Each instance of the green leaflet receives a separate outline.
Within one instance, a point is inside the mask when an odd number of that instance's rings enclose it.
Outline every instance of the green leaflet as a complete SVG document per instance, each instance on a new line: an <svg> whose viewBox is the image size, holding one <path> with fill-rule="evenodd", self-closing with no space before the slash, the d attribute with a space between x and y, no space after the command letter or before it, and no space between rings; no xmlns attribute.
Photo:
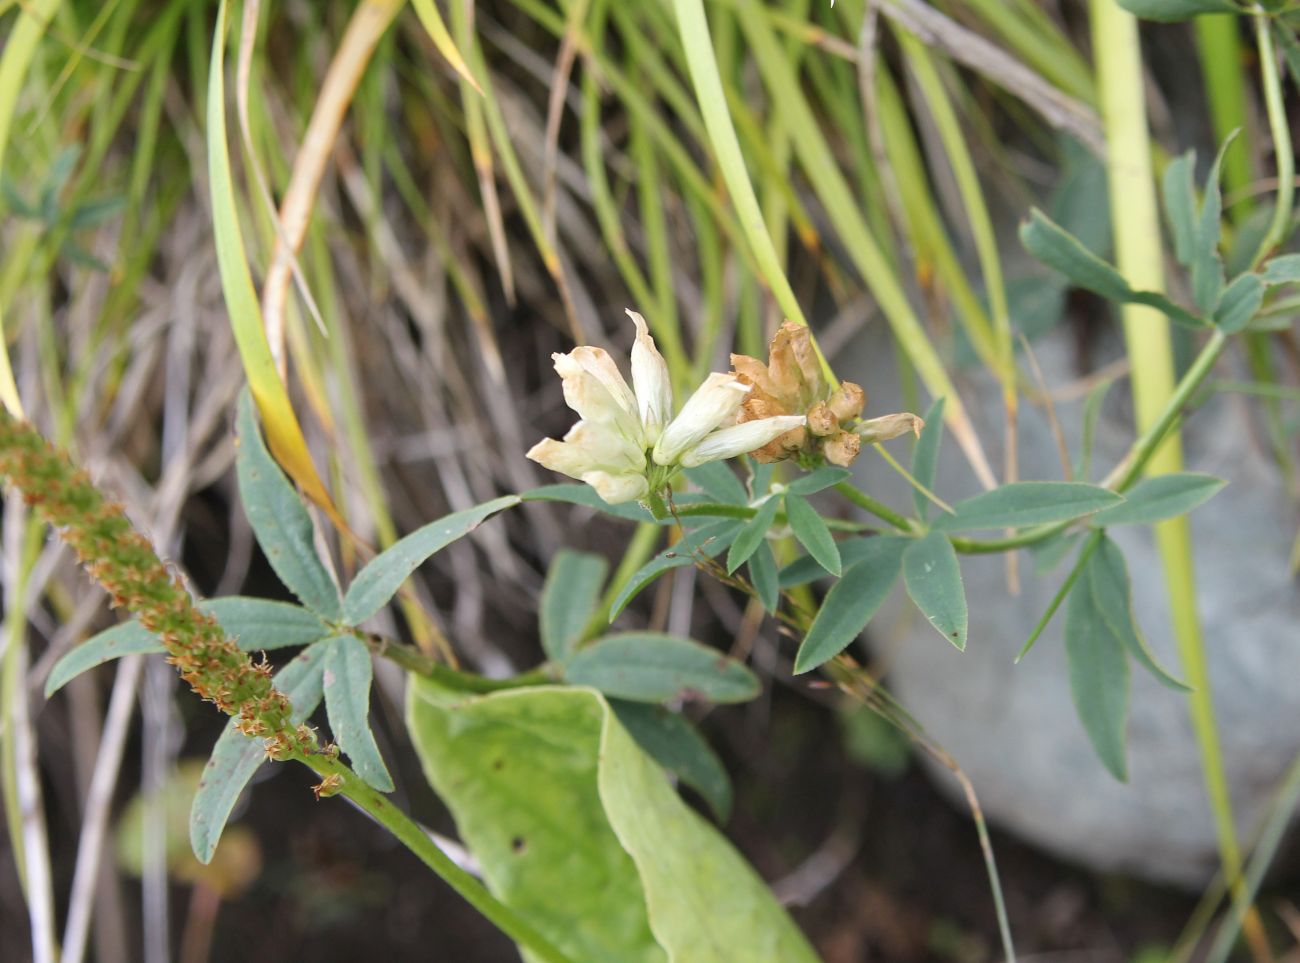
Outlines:
<svg viewBox="0 0 1300 963"><path fill-rule="evenodd" d="M845 570L843 576L830 589L796 656L794 671L797 675L815 668L845 649L862 631L888 595L897 579L907 539L878 536L866 540L871 553Z"/></svg>
<svg viewBox="0 0 1300 963"><path fill-rule="evenodd" d="M662 706L616 699L606 699L622 724L636 741L639 747L663 767L699 793L708 804L718 822L725 823L731 811L733 795L729 777L721 761L706 740L689 721L680 714Z"/></svg>
<svg viewBox="0 0 1300 963"><path fill-rule="evenodd" d="M953 515L945 514L936 521L935 527L949 533L1028 526L1073 520L1122 503L1123 497L1107 489L1083 483L1072 482L1028 481L1007 484L956 503Z"/></svg>
<svg viewBox="0 0 1300 963"><path fill-rule="evenodd" d="M837 576L841 574L842 568L839 551L826 523L806 499L799 495L791 493L786 495L785 504L788 520L794 535L810 554L830 573Z"/></svg>
<svg viewBox="0 0 1300 963"><path fill-rule="evenodd" d="M200 608L214 616L228 635L234 638L242 649L251 652L310 644L328 635L330 630L316 615L298 606L283 602L240 596L232 596L200 603ZM163 645L136 621L132 620L99 633L66 653L53 667L46 683L45 692L47 699L78 675L106 662L132 654L151 654L165 652Z"/></svg>
<svg viewBox="0 0 1300 963"><path fill-rule="evenodd" d="M560 660L567 658L581 640L586 625L595 609L608 567L604 558L593 554L564 549L556 554L548 571L539 606L539 619L541 639L544 650L551 659Z"/></svg>
<svg viewBox="0 0 1300 963"><path fill-rule="evenodd" d="M341 612L338 589L316 552L312 521L299 496L267 450L257 426L250 394L246 388L240 393L237 421L239 448L237 464L240 497L247 517L259 544L280 580L309 608L326 618L337 619Z"/></svg>
<svg viewBox="0 0 1300 963"><path fill-rule="evenodd" d="M465 700L422 680L413 680L407 696L408 725L428 779L453 812L460 836L480 863L489 889L578 961L713 963L722 960L809 963L816 960L801 935L752 870L726 840L680 800L655 763L641 751L619 723L604 698L589 689L558 687L510 690Z"/></svg>
<svg viewBox="0 0 1300 963"><path fill-rule="evenodd" d="M908 594L921 612L940 633L959 650L964 650L967 639L967 607L959 564L952 544L942 532L932 531L923 538L910 544L903 553L903 570Z"/></svg>
<svg viewBox="0 0 1300 963"><path fill-rule="evenodd" d="M347 754L356 773L373 787L383 792L391 792L395 786L376 744L369 721L370 698L373 670L370 652L360 640L351 635L340 635L321 644L325 651L323 670L324 695L330 729L341 750Z"/></svg>
<svg viewBox="0 0 1300 963"><path fill-rule="evenodd" d="M741 702L754 698L761 688L757 678L741 663L712 648L691 640L658 633L640 632L609 635L595 641L576 652L564 665L564 678L572 684L589 686L611 696L642 702L662 702L675 698L700 698L719 703Z"/></svg>
<svg viewBox="0 0 1300 963"><path fill-rule="evenodd" d="M507 495L447 516L425 525L401 539L370 561L357 575L349 587L343 601L343 619L350 625L358 625L389 602L409 575L431 556L452 542L466 535L492 514L520 503L520 496Z"/></svg>
<svg viewBox="0 0 1300 963"><path fill-rule="evenodd" d="M1126 501L1096 514L1089 521L1096 527L1126 524L1146 524L1182 515L1208 500L1226 484L1225 480L1206 474L1186 472L1149 477L1139 482L1126 493Z"/></svg>
<svg viewBox="0 0 1300 963"><path fill-rule="evenodd" d="M229 816L245 787L265 760L265 752L261 740L246 737L236 729L233 718L219 737L202 774L190 813L190 840L195 855L203 864L210 861ZM322 697L322 662L325 654L323 646L312 646L297 656L275 676L275 686L293 702L293 723L301 723L316 709Z"/></svg>

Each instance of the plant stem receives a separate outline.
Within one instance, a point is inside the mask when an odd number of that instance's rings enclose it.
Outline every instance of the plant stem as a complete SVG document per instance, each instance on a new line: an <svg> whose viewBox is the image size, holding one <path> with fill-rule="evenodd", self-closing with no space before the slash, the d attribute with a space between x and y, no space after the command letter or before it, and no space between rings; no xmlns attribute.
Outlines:
<svg viewBox="0 0 1300 963"><path fill-rule="evenodd" d="M414 647L378 635L354 631L355 635L369 647L374 654L387 659L410 672L431 679L451 690L478 694L542 684L555 681L548 665L544 665L508 678L495 679L453 668L426 655Z"/></svg>
<svg viewBox="0 0 1300 963"><path fill-rule="evenodd" d="M913 534L913 525L908 519L848 482L841 482L834 487L848 501L887 522L904 534Z"/></svg>
<svg viewBox="0 0 1300 963"><path fill-rule="evenodd" d="M337 793L348 799L387 830L496 927L539 959L553 963L573 963L567 956L511 909L499 901L476 879L450 859L417 824L381 794L369 786L345 765L326 754L300 755L296 758L317 773L325 781L337 781Z"/></svg>
<svg viewBox="0 0 1300 963"><path fill-rule="evenodd" d="M1101 111L1107 139L1107 172L1117 267L1133 286L1146 290L1164 290L1163 255L1144 96L1145 85L1137 20L1112 0L1090 0L1090 14ZM1202 769L1225 874L1239 902L1247 897L1240 883L1241 857L1218 737L1204 641L1196 606L1197 597L1189 523L1185 516L1156 524L1155 531L1162 560L1175 638L1191 691L1189 709L1201 756ZM1119 474L1118 485L1128 484L1145 470L1160 474L1182 470L1180 436L1168 432L1176 420L1173 357L1168 320L1147 306L1129 304L1121 309L1128 355L1131 362L1136 424L1143 440L1139 453ZM1269 958L1257 915L1251 916L1258 938L1253 945L1259 959ZM1209 370L1215 352L1208 351L1199 359ZM1211 344L1221 350L1222 334L1216 332Z"/></svg>
<svg viewBox="0 0 1300 963"><path fill-rule="evenodd" d="M1277 179L1278 187L1275 206L1268 230L1253 259L1252 266L1257 265L1267 253L1284 241L1288 232L1294 200L1295 165L1291 139L1274 49L1270 33L1268 12L1256 2L1253 16L1256 44L1261 66L1261 79L1277 165Z"/></svg>

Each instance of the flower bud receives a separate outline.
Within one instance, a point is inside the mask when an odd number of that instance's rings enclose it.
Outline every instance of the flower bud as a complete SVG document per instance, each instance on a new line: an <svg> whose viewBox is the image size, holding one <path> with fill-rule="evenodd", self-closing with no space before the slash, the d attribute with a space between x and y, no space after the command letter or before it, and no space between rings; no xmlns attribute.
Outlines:
<svg viewBox="0 0 1300 963"><path fill-rule="evenodd" d="M826 461L831 464L842 467L848 467L860 453L862 442L862 438L854 432L846 431L841 431L824 443L823 450Z"/></svg>

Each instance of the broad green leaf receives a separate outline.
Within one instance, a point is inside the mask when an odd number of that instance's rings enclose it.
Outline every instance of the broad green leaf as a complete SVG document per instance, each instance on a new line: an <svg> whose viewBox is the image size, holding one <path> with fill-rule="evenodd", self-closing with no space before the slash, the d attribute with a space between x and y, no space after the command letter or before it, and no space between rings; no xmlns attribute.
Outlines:
<svg viewBox="0 0 1300 963"><path fill-rule="evenodd" d="M711 523L688 533L677 543L657 556L632 575L614 600L609 617L611 621L617 617L631 600L664 572L680 567L694 564L697 553L712 558L730 545L743 524L736 520L724 520Z"/></svg>
<svg viewBox="0 0 1300 963"><path fill-rule="evenodd" d="M592 687L610 696L641 702L664 702L670 699L704 699L718 703L744 702L754 698L761 690L758 680L747 667L719 651L691 640L658 633L615 633L596 640L575 653L564 666L564 679L571 684Z"/></svg>
<svg viewBox="0 0 1300 963"><path fill-rule="evenodd" d="M1072 695L1079 718L1100 760L1116 779L1127 781L1125 737L1129 704L1130 674L1125 642L1114 630L1099 607L1091 578L1081 578L1070 593L1066 604L1065 643Z"/></svg>
<svg viewBox="0 0 1300 963"><path fill-rule="evenodd" d="M538 488L520 494L519 498L523 501L552 501L584 506L626 520L663 525L672 524L671 518L661 520L655 519L651 513L634 502L611 504L604 501L591 486L581 483L561 483Z"/></svg>
<svg viewBox="0 0 1300 963"><path fill-rule="evenodd" d="M1147 19L1165 22L1176 22L1190 19L1200 14L1225 13L1241 13L1243 9L1228 0L1119 0L1119 5L1136 16Z"/></svg>
<svg viewBox="0 0 1300 963"><path fill-rule="evenodd" d="M539 606L540 631L543 648L550 658L561 661L567 657L581 640L586 625L595 610L608 568L605 558L594 554L562 549L554 558L548 571Z"/></svg>
<svg viewBox="0 0 1300 963"><path fill-rule="evenodd" d="M451 811L460 838L476 858L488 889L575 961L627 961L631 963L667 963L649 928L643 889L635 866L609 825L597 786L601 729L611 712L601 697L590 691L556 687L511 690L484 697L463 697L441 690L426 679L412 677L407 696L407 727L429 783Z"/></svg>
<svg viewBox="0 0 1300 963"><path fill-rule="evenodd" d="M349 587L343 601L343 620L350 625L358 625L388 603L412 572L438 551L472 531L484 520L497 512L521 503L520 496L508 495L444 517L420 528L401 539L370 561L357 575Z"/></svg>
<svg viewBox="0 0 1300 963"><path fill-rule="evenodd" d="M238 404L237 429L239 446L237 464L240 497L246 515L261 548L280 580L309 608L326 618L337 619L341 612L338 588L317 554L312 521L302 500L266 449L256 423L250 393L246 390L241 392Z"/></svg>
<svg viewBox="0 0 1300 963"><path fill-rule="evenodd" d="M783 963L815 963L817 957L764 884L735 849L706 822L682 804L653 761L637 750L633 740L621 726L605 723L600 746L602 761L598 774L600 794L615 833L636 864L643 884L650 924L659 943L666 948L673 963L718 963L722 961L779 961Z"/></svg>
<svg viewBox="0 0 1300 963"><path fill-rule="evenodd" d="M1261 273L1261 278L1266 284L1271 285L1290 283L1300 283L1300 254L1284 254L1271 259L1264 264Z"/></svg>
<svg viewBox="0 0 1300 963"><path fill-rule="evenodd" d="M879 536L866 539L870 554L846 568L843 575L830 589L797 653L794 666L795 675L806 672L824 663L845 649L862 631L888 595L898 576L907 539Z"/></svg>
<svg viewBox="0 0 1300 963"><path fill-rule="evenodd" d="M792 531L796 538L813 557L830 573L837 576L841 574L841 559L833 537L825 522L806 499L796 494L787 494L785 498L786 515Z"/></svg>
<svg viewBox="0 0 1300 963"><path fill-rule="evenodd" d="M757 510L754 516L745 523L733 541L727 555L727 570L729 574L745 563L764 541L767 533L774 522L778 510L781 506L781 498L775 495L768 498Z"/></svg>
<svg viewBox="0 0 1300 963"><path fill-rule="evenodd" d="M1145 668L1161 682L1176 691L1189 692L1190 688L1160 665L1137 624L1131 597L1131 584L1123 554L1112 540L1103 535L1096 550L1090 558L1083 576L1090 582L1096 608L1115 635L1122 640L1130 653Z"/></svg>
<svg viewBox="0 0 1300 963"><path fill-rule="evenodd" d="M732 786L728 775L721 761L708 743L693 725L679 713L660 706L611 698L607 700L620 722L644 752L694 790L705 800L719 823L726 823L732 807Z"/></svg>
<svg viewBox="0 0 1300 963"><path fill-rule="evenodd" d="M934 531L908 545L903 554L902 566L908 595L939 633L960 650L964 650L967 639L968 618L967 607L958 559L950 541L942 532Z"/></svg>
<svg viewBox="0 0 1300 963"><path fill-rule="evenodd" d="M798 495L807 496L829 488L851 477L852 472L845 468L832 466L826 466L792 480L786 490Z"/></svg>
<svg viewBox="0 0 1300 963"><path fill-rule="evenodd" d="M764 541L748 560L748 570L751 581L765 610L770 613L775 613L778 606L780 597L779 574L774 553L770 545Z"/></svg>
<svg viewBox="0 0 1300 963"><path fill-rule="evenodd" d="M369 720L370 698L373 670L370 652L360 640L351 635L340 635L322 644L326 651L323 667L323 685L327 714L332 735L343 752L347 754L356 773L373 787L383 792L392 792L394 785L374 739Z"/></svg>
<svg viewBox="0 0 1300 963"><path fill-rule="evenodd" d="M924 417L924 426L920 437L917 441L913 452L911 474L923 486L933 492L935 484L940 446L943 434L943 413L945 402L943 396L935 399ZM914 505L919 517L923 520L927 518L930 507L929 499L919 490L913 490Z"/></svg>
<svg viewBox="0 0 1300 963"><path fill-rule="evenodd" d="M1032 209L1029 221L1021 225L1020 236L1023 246L1038 260L1062 273L1076 285L1115 302L1144 304L1159 310L1173 321L1188 327L1205 327L1205 320L1174 303L1158 292L1134 290L1115 268L1092 253L1075 238L1037 209Z"/></svg>
<svg viewBox="0 0 1300 963"><path fill-rule="evenodd" d="M744 486L725 460L705 464L685 470L686 477L711 498L723 504L744 505L748 500Z"/></svg>
<svg viewBox="0 0 1300 963"><path fill-rule="evenodd" d="M1020 527L1066 521L1085 516L1122 503L1124 498L1110 490L1084 483L1066 482L1030 481L1011 483L954 504L954 514L941 516L935 523L935 527L949 533Z"/></svg>
<svg viewBox="0 0 1300 963"><path fill-rule="evenodd" d="M1147 524L1178 516L1190 511L1209 499L1226 484L1224 480L1211 475L1190 472L1162 475L1143 479L1126 493L1126 501L1096 514L1089 521L1097 527L1126 524Z"/></svg>
<svg viewBox="0 0 1300 963"><path fill-rule="evenodd" d="M200 602L200 608L216 618L224 630L243 650L251 652L310 644L330 634L329 628L314 614L296 605L258 598L233 596ZM46 697L52 695L78 675L106 662L132 654L153 654L167 651L157 637L132 620L99 633L68 652L54 665L46 684Z"/></svg>
<svg viewBox="0 0 1300 963"><path fill-rule="evenodd" d="M1247 273L1237 277L1222 292L1215 307L1213 318L1215 324L1224 332L1229 334L1242 332L1260 310L1265 292L1265 284L1257 274Z"/></svg>
<svg viewBox="0 0 1300 963"><path fill-rule="evenodd" d="M1179 263L1188 266L1193 260L1198 230L1193 176L1196 153L1189 150L1169 163L1162 179L1162 191L1166 214L1174 244L1175 255Z"/></svg>
<svg viewBox="0 0 1300 963"><path fill-rule="evenodd" d="M232 719L219 737L203 772L190 814L190 840L195 855L203 864L210 861L230 814L244 789L266 758L262 740L250 738L240 733ZM296 724L305 721L319 704L322 697L322 664L325 654L323 646L313 645L299 654L275 676L275 686L289 698L293 706L292 721Z"/></svg>
<svg viewBox="0 0 1300 963"><path fill-rule="evenodd" d="M458 698L416 679L408 691L408 725L429 781L453 812L459 834L479 862L488 888L576 961L715 963L720 960L814 963L815 957L773 896L728 842L675 794L658 763L639 749L598 692L561 687L511 690L480 697Z"/></svg>
<svg viewBox="0 0 1300 963"><path fill-rule="evenodd" d="M154 634L147 631L135 620L117 625L99 633L70 650L55 663L46 681L45 690L46 698L50 698L72 679L93 668L110 661L130 655L162 653L165 649Z"/></svg>

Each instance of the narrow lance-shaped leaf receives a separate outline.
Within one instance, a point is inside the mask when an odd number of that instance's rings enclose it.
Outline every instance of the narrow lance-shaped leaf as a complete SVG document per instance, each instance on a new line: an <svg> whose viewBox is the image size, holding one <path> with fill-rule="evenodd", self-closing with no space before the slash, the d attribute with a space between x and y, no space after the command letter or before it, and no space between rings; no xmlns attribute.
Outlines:
<svg viewBox="0 0 1300 963"><path fill-rule="evenodd" d="M851 477L852 472L845 468L832 466L824 466L792 480L787 487L787 491L798 495L807 496L821 491L840 483Z"/></svg>
<svg viewBox="0 0 1300 963"><path fill-rule="evenodd" d="M775 556L769 543L763 542L748 560L748 570L750 579L765 610L770 613L775 613L780 600L779 574Z"/></svg>
<svg viewBox="0 0 1300 963"><path fill-rule="evenodd" d="M1115 635L1123 641L1130 654L1160 682L1176 691L1189 692L1189 687L1161 666L1138 627L1131 599L1131 585L1123 554L1110 538L1103 536L1096 551L1090 559L1084 577L1090 582L1097 609Z"/></svg>
<svg viewBox="0 0 1300 963"><path fill-rule="evenodd" d="M824 600L796 656L794 670L796 674L808 671L824 663L845 649L862 631L888 595L898 577L904 550L909 544L909 539L880 536L866 540L872 552L846 569L841 579L834 584Z"/></svg>
<svg viewBox="0 0 1300 963"><path fill-rule="evenodd" d="M744 505L747 501L747 495L743 484L725 461L716 461L688 469L684 472L688 478L712 499L723 504Z"/></svg>
<svg viewBox="0 0 1300 963"><path fill-rule="evenodd" d="M1300 283L1300 254L1285 254L1273 258L1264 264L1261 273L1261 278L1267 285L1275 285L1289 283Z"/></svg>
<svg viewBox="0 0 1300 963"><path fill-rule="evenodd" d="M308 607L326 618L337 619L341 612L338 589L317 553L311 518L296 491L267 451L257 426L250 394L246 390L241 393L238 404L238 441L237 471L241 501L258 543L281 581Z"/></svg>
<svg viewBox="0 0 1300 963"><path fill-rule="evenodd" d="M610 698L608 702L620 722L644 752L694 790L705 800L719 823L725 823L730 813L732 804L732 785L723 764L706 740L691 723L680 714L661 706Z"/></svg>
<svg viewBox="0 0 1300 963"><path fill-rule="evenodd" d="M657 556L634 573L628 580L613 602L609 617L611 621L617 617L636 595L666 571L694 564L697 556L714 557L730 545L743 524L736 520L723 520L706 525L687 534L677 543Z"/></svg>
<svg viewBox="0 0 1300 963"><path fill-rule="evenodd" d="M373 672L370 652L360 640L350 635L341 635L322 644L326 651L323 667L323 689L330 729L338 745L349 758L356 773L374 788L384 792L392 792L393 782L376 744L369 722L370 695Z"/></svg>
<svg viewBox="0 0 1300 963"><path fill-rule="evenodd" d="M1206 474L1188 472L1156 476L1139 481L1127 494L1124 502L1096 514L1088 521L1098 528L1126 524L1148 524L1185 514L1215 495L1227 483L1222 479Z"/></svg>
<svg viewBox="0 0 1300 963"><path fill-rule="evenodd" d="M1247 273L1239 276L1223 290L1214 309L1213 321L1226 334L1237 333L1245 329L1261 308L1265 290L1265 283L1257 274Z"/></svg>
<svg viewBox="0 0 1300 963"><path fill-rule="evenodd" d="M763 542L768 531L772 526L781 503L780 497L773 495L760 506L753 517L745 523L732 543L727 556L727 570L729 574L744 564Z"/></svg>
<svg viewBox="0 0 1300 963"><path fill-rule="evenodd" d="M1221 146L1208 173L1201 208L1198 219L1191 268L1193 296L1201 312L1207 315L1215 311L1224 289L1224 266L1218 251L1221 230L1222 204L1219 180L1223 158L1235 135L1229 135Z"/></svg>
<svg viewBox="0 0 1300 963"><path fill-rule="evenodd" d="M833 575L840 575L842 569L839 551L826 523L806 499L796 494L787 494L784 499L788 521L795 537L824 568Z"/></svg>
<svg viewBox="0 0 1300 963"><path fill-rule="evenodd" d="M1123 497L1110 490L1084 483L1031 481L1011 483L962 501L953 506L954 514L941 516L935 523L935 527L951 533L990 529L1011 528L1068 521L1123 503Z"/></svg>
<svg viewBox="0 0 1300 963"><path fill-rule="evenodd" d="M199 603L200 608L216 618L224 630L245 651L252 652L309 644L330 634L330 630L316 615L296 605L264 599L233 596ZM142 627L138 621L132 620L99 633L66 653L54 666L46 683L45 696L51 696L78 675L106 662L132 654L153 654L166 652L160 640Z"/></svg>
<svg viewBox="0 0 1300 963"><path fill-rule="evenodd" d="M604 558L597 555L565 549L556 554L548 571L539 606L540 631L543 648L550 658L560 660L566 659L581 640L585 628L595 609L608 567Z"/></svg>
<svg viewBox="0 0 1300 963"><path fill-rule="evenodd" d="M1166 215L1174 244L1175 256L1180 264L1187 266L1192 263L1197 237L1196 207L1193 175L1196 153L1189 150L1169 163L1162 178L1162 191Z"/></svg>
<svg viewBox="0 0 1300 963"><path fill-rule="evenodd" d="M520 494L519 498L523 501L561 502L590 508L625 520L663 525L673 524L673 518L657 519L649 512L634 502L611 504L604 501L591 486L584 483L560 483L540 487Z"/></svg>
<svg viewBox="0 0 1300 963"><path fill-rule="evenodd" d="M781 569L779 576L779 584L782 590L810 583L828 576L826 571L811 555L803 555ZM836 543L841 556L841 566L845 569L871 555L876 550L871 545L872 538L856 537Z"/></svg>
<svg viewBox="0 0 1300 963"><path fill-rule="evenodd" d="M508 495L453 514L424 526L401 539L369 562L358 574L349 587L343 602L343 619L350 625L358 625L388 603L412 572L434 554L449 544L466 535L492 514L520 503L520 496Z"/></svg>
<svg viewBox="0 0 1300 963"><path fill-rule="evenodd" d="M1101 762L1117 780L1126 781L1126 730L1129 704L1130 674L1125 643L1113 630L1097 603L1092 583L1085 572L1070 593L1066 606L1065 641L1071 691L1079 718Z"/></svg>
<svg viewBox="0 0 1300 963"><path fill-rule="evenodd" d="M565 681L575 685L588 685L608 695L640 702L662 702L675 698L701 698L720 703L742 702L754 698L760 691L759 681L744 665L716 650L691 640L657 633L620 633L599 639L575 653L564 667Z"/></svg>
<svg viewBox="0 0 1300 963"><path fill-rule="evenodd" d="M921 612L940 634L960 650L964 650L967 641L968 621L967 607L958 559L950 541L942 532L933 531L906 547L903 556L903 570L908 594Z"/></svg>
<svg viewBox="0 0 1300 963"><path fill-rule="evenodd" d="M946 401L943 397L936 398L924 417L925 423L920 436L916 443L913 453L911 474L922 486L932 491L935 486L940 446L943 434L943 412ZM919 490L913 490L914 505L919 517L923 520L927 518L930 508L929 499Z"/></svg>
<svg viewBox="0 0 1300 963"><path fill-rule="evenodd" d="M247 737L235 727L236 721L232 719L218 738L199 784L190 815L190 839L195 856L206 865L211 859L221 834L240 795L266 757L261 740ZM292 722L302 723L318 706L322 696L322 676L321 665L325 653L321 645L307 648L275 676L275 686L289 698L293 706Z"/></svg>

